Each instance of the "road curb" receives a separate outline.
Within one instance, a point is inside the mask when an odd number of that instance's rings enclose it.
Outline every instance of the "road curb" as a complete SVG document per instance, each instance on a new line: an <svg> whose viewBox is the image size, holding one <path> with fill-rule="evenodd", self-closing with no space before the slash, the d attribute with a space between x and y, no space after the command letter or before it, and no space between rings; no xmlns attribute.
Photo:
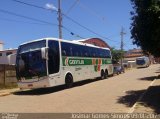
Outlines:
<svg viewBox="0 0 160 119"><path fill-rule="evenodd" d="M141 95L133 106L132 106L128 112L129 113L134 113L134 112L138 106L140 104L142 104L140 102L143 98L146 93L147 93L151 86L153 86L153 85L155 82L159 77L158 75L150 84L146 91Z"/></svg>
<svg viewBox="0 0 160 119"><path fill-rule="evenodd" d="M5 92L4 90L4 92L0 92L0 97L6 96L14 93L18 91L19 91L19 89L13 90L15 89L11 89L9 92L9 90Z"/></svg>
<svg viewBox="0 0 160 119"><path fill-rule="evenodd" d="M12 94L10 93L6 92L8 93L2 93L1 92L0 97L6 96Z"/></svg>

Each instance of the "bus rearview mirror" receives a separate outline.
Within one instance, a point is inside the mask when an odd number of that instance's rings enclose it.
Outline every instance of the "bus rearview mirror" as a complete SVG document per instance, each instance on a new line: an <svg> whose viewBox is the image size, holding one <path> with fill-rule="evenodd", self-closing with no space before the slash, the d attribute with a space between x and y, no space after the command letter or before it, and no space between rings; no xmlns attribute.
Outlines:
<svg viewBox="0 0 160 119"><path fill-rule="evenodd" d="M48 48L44 47L45 48L41 48L41 53L42 59L48 59Z"/></svg>

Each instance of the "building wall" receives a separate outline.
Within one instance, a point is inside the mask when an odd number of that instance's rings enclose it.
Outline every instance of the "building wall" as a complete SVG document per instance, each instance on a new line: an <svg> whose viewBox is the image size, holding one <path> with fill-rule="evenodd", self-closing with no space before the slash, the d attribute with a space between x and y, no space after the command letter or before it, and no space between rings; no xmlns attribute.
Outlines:
<svg viewBox="0 0 160 119"><path fill-rule="evenodd" d="M16 61L16 54L15 53L8 56L8 61L9 65L15 65Z"/></svg>
<svg viewBox="0 0 160 119"><path fill-rule="evenodd" d="M139 57L144 56L143 51L140 49L133 49L128 51L124 54L125 59L126 58L135 58Z"/></svg>
<svg viewBox="0 0 160 119"><path fill-rule="evenodd" d="M0 64L9 64L9 55L11 54L15 54L17 51L17 49L14 49L10 50L4 50L0 51ZM14 60L13 62L15 62Z"/></svg>
<svg viewBox="0 0 160 119"><path fill-rule="evenodd" d="M5 86L9 85L12 86L16 85L17 81L16 76L15 66L7 65L0 64L0 84L1 86Z"/></svg>
<svg viewBox="0 0 160 119"><path fill-rule="evenodd" d="M128 51L124 54L124 57L123 62L127 62L128 63L128 67L131 68L136 67L136 58L144 56L144 55L141 49L132 49Z"/></svg>

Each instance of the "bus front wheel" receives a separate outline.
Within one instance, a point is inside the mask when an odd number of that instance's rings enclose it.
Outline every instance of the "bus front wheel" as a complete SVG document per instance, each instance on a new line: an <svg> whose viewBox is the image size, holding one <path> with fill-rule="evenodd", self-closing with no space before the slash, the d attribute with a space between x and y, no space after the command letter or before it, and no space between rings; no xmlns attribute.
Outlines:
<svg viewBox="0 0 160 119"><path fill-rule="evenodd" d="M67 88L71 88L73 85L73 78L71 74L67 74L65 80L66 89Z"/></svg>

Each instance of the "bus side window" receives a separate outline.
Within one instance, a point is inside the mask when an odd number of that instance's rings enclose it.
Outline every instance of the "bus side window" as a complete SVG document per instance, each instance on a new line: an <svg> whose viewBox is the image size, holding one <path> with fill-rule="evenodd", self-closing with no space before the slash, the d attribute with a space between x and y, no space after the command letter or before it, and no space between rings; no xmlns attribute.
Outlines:
<svg viewBox="0 0 160 119"><path fill-rule="evenodd" d="M111 58L111 55L109 50L105 50L106 56L106 58Z"/></svg>
<svg viewBox="0 0 160 119"><path fill-rule="evenodd" d="M78 56L81 57L83 56L82 47L79 45L77 45Z"/></svg>
<svg viewBox="0 0 160 119"><path fill-rule="evenodd" d="M79 45L73 44L72 45L73 50L72 48L73 56L78 57L79 56L78 49L79 51L78 46Z"/></svg>
<svg viewBox="0 0 160 119"><path fill-rule="evenodd" d="M86 47L85 45L84 50L84 56L87 57L88 57L87 45Z"/></svg>
<svg viewBox="0 0 160 119"><path fill-rule="evenodd" d="M62 56L66 56L66 51L64 49L62 52Z"/></svg>
<svg viewBox="0 0 160 119"><path fill-rule="evenodd" d="M98 48L94 48L95 56L96 57L98 58L99 57Z"/></svg>
<svg viewBox="0 0 160 119"><path fill-rule="evenodd" d="M105 51L107 51L103 49L101 50L102 54L102 58L105 58L106 56Z"/></svg>
<svg viewBox="0 0 160 119"><path fill-rule="evenodd" d="M91 48L88 48L89 56L90 57L92 57L92 53Z"/></svg>
<svg viewBox="0 0 160 119"><path fill-rule="evenodd" d="M69 51L69 56L73 56L73 50L72 46L70 46Z"/></svg>
<svg viewBox="0 0 160 119"><path fill-rule="evenodd" d="M59 49L59 45L58 41L48 41L49 50L48 51L48 55L49 59L48 62L48 66L49 74L58 73L59 71L60 60Z"/></svg>
<svg viewBox="0 0 160 119"><path fill-rule="evenodd" d="M73 55L72 51L72 47L70 43L63 42L61 43L62 49L62 56L72 56ZM63 51L64 51L64 52L63 53Z"/></svg>
<svg viewBox="0 0 160 119"><path fill-rule="evenodd" d="M91 48L91 57L95 57L95 55L94 48Z"/></svg>

